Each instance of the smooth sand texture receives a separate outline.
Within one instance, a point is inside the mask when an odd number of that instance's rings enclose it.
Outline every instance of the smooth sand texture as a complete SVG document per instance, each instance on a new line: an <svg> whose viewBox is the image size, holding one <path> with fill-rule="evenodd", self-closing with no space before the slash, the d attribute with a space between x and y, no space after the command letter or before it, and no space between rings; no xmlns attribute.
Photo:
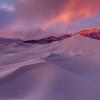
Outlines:
<svg viewBox="0 0 100 100"><path fill-rule="evenodd" d="M50 43L52 44L40 45L34 45L27 48L27 47L23 49L23 47L16 48L12 49L10 48L12 52L14 49L14 53L11 52L7 53L7 49L5 54L3 51L0 51L1 55L0 62L0 100L100 100L100 41L96 40L94 40L81 36L74 36L70 38L62 41L56 42Z"/></svg>

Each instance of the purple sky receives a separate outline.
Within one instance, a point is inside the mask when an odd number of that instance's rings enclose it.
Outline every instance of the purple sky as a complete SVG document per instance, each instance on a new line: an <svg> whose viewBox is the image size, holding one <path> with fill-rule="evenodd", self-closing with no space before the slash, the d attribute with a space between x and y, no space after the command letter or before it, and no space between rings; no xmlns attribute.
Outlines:
<svg viewBox="0 0 100 100"><path fill-rule="evenodd" d="M43 33L47 32L54 33L69 33L79 31L85 29L99 28L100 26L100 0L60 0L0 0L0 36L9 37L15 37L19 36L23 37L28 34L38 34L39 32Z"/></svg>

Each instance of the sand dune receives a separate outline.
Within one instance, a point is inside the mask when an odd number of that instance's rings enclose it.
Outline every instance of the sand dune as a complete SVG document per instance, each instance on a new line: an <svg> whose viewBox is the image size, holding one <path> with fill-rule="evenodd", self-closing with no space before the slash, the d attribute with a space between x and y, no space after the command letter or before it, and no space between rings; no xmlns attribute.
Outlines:
<svg viewBox="0 0 100 100"><path fill-rule="evenodd" d="M26 49L27 47L21 50L19 46L19 50L13 53L2 53L2 58L0 58L0 100L100 100L100 60L99 62L100 56L100 42L96 40L90 39L83 36L77 35L67 39L66 39L62 41L54 42L50 44L40 45L35 45L31 46Z"/></svg>

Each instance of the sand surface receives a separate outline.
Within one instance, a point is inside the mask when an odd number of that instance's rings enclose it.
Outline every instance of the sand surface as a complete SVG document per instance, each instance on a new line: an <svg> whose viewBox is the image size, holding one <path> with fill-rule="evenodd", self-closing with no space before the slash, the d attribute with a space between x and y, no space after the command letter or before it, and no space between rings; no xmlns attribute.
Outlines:
<svg viewBox="0 0 100 100"><path fill-rule="evenodd" d="M100 41L91 39L81 36L73 36L72 38L66 39L62 41L50 43L51 44L39 45L33 45L29 47L25 47L21 46L17 47L13 47L2 49L0 49L0 100L100 100Z"/></svg>

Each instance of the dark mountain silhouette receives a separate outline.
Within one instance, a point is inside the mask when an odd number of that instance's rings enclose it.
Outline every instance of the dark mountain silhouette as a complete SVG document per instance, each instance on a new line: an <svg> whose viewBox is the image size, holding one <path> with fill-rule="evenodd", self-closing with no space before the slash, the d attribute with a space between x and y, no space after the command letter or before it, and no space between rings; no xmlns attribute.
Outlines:
<svg viewBox="0 0 100 100"><path fill-rule="evenodd" d="M16 43L18 45L35 44L46 44L51 43L55 41L61 41L61 40L69 38L75 35L79 35L87 37L93 39L100 40L100 29L94 29L90 30L83 30L72 35L68 34L66 34L59 36L51 36L39 39L33 40L35 39L31 40L27 40L13 39L4 38L0 38L0 45L6 44L7 45L14 43Z"/></svg>
<svg viewBox="0 0 100 100"><path fill-rule="evenodd" d="M52 36L40 39L36 40L27 40L23 42L26 43L33 43L31 44L35 43L42 44L50 43L55 41L59 41L65 39L66 39L74 35L79 35L87 37L94 39L100 40L100 29L93 29L91 30L83 30L72 35L68 34L64 34L64 35L58 37L54 36Z"/></svg>
<svg viewBox="0 0 100 100"><path fill-rule="evenodd" d="M70 37L72 36L68 34L64 34L64 35L58 37L54 36L52 36L44 38L37 40L29 40L23 42L25 43L34 43L43 44L50 43L55 41L59 41Z"/></svg>

